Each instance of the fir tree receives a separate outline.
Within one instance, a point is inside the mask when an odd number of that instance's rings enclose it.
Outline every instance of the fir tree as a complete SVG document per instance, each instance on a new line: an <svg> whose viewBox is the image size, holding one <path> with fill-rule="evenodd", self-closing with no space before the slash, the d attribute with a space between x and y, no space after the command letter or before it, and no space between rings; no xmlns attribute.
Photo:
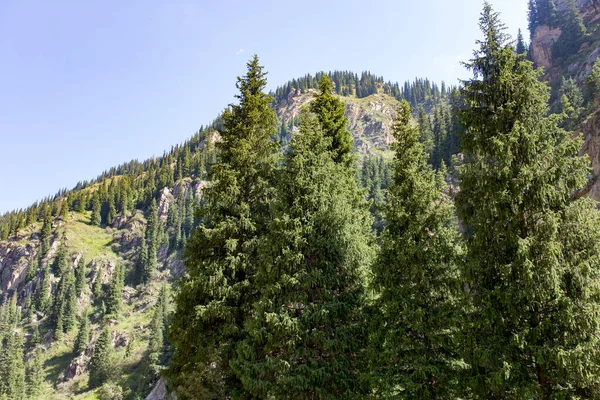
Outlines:
<svg viewBox="0 0 600 400"><path fill-rule="evenodd" d="M464 357L472 371L464 385L472 390L466 397L483 398L589 398L593 386L598 385L599 367L595 353L598 345L600 308L598 290L600 228L598 211L587 199L572 201L570 194L587 182L589 159L577 155L582 141L557 127L560 117L548 114L548 89L530 63L506 44L498 14L486 3L479 23L485 38L467 66L474 72L475 78L466 82L462 91L466 104L459 114L465 129L460 141L467 160L460 172L461 190L457 198L458 211L465 228L467 251L465 275L470 317L464 324Z"/></svg>
<svg viewBox="0 0 600 400"><path fill-rule="evenodd" d="M263 252L270 256L262 262L257 283L260 295L252 317L246 324L248 338L237 345L237 358L232 363L246 390L257 398L309 398L344 399L365 397L369 387L361 382L361 375L366 334L362 309L364 298L364 273L373 256L372 245L371 219L362 192L358 189L352 168L348 168L345 156L340 160L338 151L332 148L333 136L326 134L320 121L326 119L321 115L309 115L305 112L302 117L301 132L292 138L280 182L278 201L274 206L273 219ZM321 82L321 87L326 87L328 82L325 77ZM326 109L315 109L327 113Z"/></svg>
<svg viewBox="0 0 600 400"><path fill-rule="evenodd" d="M266 85L265 73L256 56L247 64L249 72L237 82L239 104L230 106L222 115L221 142L217 143L219 161L210 167L209 178L213 183L204 193L203 225L194 230L186 249L187 277L181 282L176 299L176 310L171 327L171 337L175 350L169 366L169 377L174 388L183 396L200 396L211 394L222 398L226 392L233 396L241 390L241 385L230 369L229 362L234 355L235 344L244 337L243 326L251 311L251 306L256 296L255 280L258 239L264 235L269 217L268 209L273 197L272 178L277 152L275 137L277 130L276 116L270 105L273 98L263 92Z"/></svg>
<svg viewBox="0 0 600 400"><path fill-rule="evenodd" d="M525 54L527 51L527 46L524 41L521 29L518 30L518 31L516 47L516 53L519 54Z"/></svg>
<svg viewBox="0 0 600 400"><path fill-rule="evenodd" d="M96 299L100 299L102 297L103 279L102 269L100 264L98 264L96 271L96 275L94 281L92 290L94 295Z"/></svg>
<svg viewBox="0 0 600 400"><path fill-rule="evenodd" d="M144 281L146 266L148 262L148 249L145 237L145 230L142 231L142 236L140 240L140 245L138 249L137 255L136 266L136 272L135 274L137 283L143 283Z"/></svg>
<svg viewBox="0 0 600 400"><path fill-rule="evenodd" d="M537 22L540 25L549 25L554 27L557 26L557 12L554 0L536 0L536 4Z"/></svg>
<svg viewBox="0 0 600 400"><path fill-rule="evenodd" d="M348 165L354 164L353 149L353 138L347 128L347 120L345 117L345 104L339 99L333 95L333 87L331 81L327 75L324 75L319 83L319 92L316 98L310 105L310 109L318 118L325 136L331 138L330 149L336 162L344 162Z"/></svg>
<svg viewBox="0 0 600 400"><path fill-rule="evenodd" d="M112 355L113 351L110 333L108 326L105 326L103 329L94 346L94 351L90 361L89 372L89 379L88 384L89 388L96 388L101 386L108 381L111 371L113 367L112 362Z"/></svg>
<svg viewBox="0 0 600 400"><path fill-rule="evenodd" d="M418 111L418 124L420 128L420 140L424 147L425 152L427 153L429 157L428 160L433 164L434 154L434 137L432 128L431 123L429 117L425 112L424 108L421 106Z"/></svg>
<svg viewBox="0 0 600 400"><path fill-rule="evenodd" d="M80 297L85 291L87 285L86 283L87 269L87 265L84 256L82 256L79 261L75 270L75 292L77 297Z"/></svg>
<svg viewBox="0 0 600 400"><path fill-rule="evenodd" d="M80 320L78 332L74 348L74 353L77 355L84 353L89 343L90 331L88 316L87 311L81 315Z"/></svg>
<svg viewBox="0 0 600 400"><path fill-rule="evenodd" d="M94 194L92 198L91 205L92 211L90 221L91 225L98 226L100 226L101 222L101 207L99 198L98 193Z"/></svg>
<svg viewBox="0 0 600 400"><path fill-rule="evenodd" d="M66 245L65 244L65 236L63 236L61 245L57 251L56 256L54 260L53 267L54 272L57 277L61 277L67 271L69 267L69 257Z"/></svg>
<svg viewBox="0 0 600 400"><path fill-rule="evenodd" d="M52 217L49 211L47 211L44 217L40 235L41 250L40 251L40 259L44 257L49 249L50 245L50 239L52 231Z"/></svg>
<svg viewBox="0 0 600 400"><path fill-rule="evenodd" d="M582 41L586 33L586 29L583 23L582 17L580 15L574 0L568 0L566 10L560 13L558 18L561 34L554 46L553 57L567 57L578 52Z"/></svg>
<svg viewBox="0 0 600 400"><path fill-rule="evenodd" d="M14 332L15 325L11 324L12 329L6 333L3 346L0 350L3 354L0 357L0 377L3 377L0 381L0 396L4 396L8 399L23 399L26 395L25 368L23 357L23 340L20 332Z"/></svg>
<svg viewBox="0 0 600 400"><path fill-rule="evenodd" d="M113 318L118 318L120 314L122 307L122 293L124 285L123 280L124 276L123 272L123 268L121 266L117 266L114 270L105 302L107 315L111 316Z"/></svg>
<svg viewBox="0 0 600 400"><path fill-rule="evenodd" d="M405 100L401 105L393 128L395 157L393 182L388 189L388 205L385 210L387 225L382 236L381 250L373 267L373 288L378 295L373 308L371 343L371 371L377 395L385 398L436 399L455 398L457 347L453 339L457 326L455 311L457 307L459 246L457 227L451 203L442 193L435 175L427 162L423 147L419 142L419 128L410 122L410 105Z"/></svg>
<svg viewBox="0 0 600 400"><path fill-rule="evenodd" d="M43 356L41 351L36 351L34 356L29 359L26 366L26 394L28 399L37 399L42 397L43 391L44 375L43 360Z"/></svg>
<svg viewBox="0 0 600 400"><path fill-rule="evenodd" d="M147 226L145 231L146 235L147 249L147 259L144 265L143 276L143 282L147 283L151 278L157 269L157 254L159 247L159 242L161 230L160 227L158 217L157 207L155 199L153 199L149 213Z"/></svg>

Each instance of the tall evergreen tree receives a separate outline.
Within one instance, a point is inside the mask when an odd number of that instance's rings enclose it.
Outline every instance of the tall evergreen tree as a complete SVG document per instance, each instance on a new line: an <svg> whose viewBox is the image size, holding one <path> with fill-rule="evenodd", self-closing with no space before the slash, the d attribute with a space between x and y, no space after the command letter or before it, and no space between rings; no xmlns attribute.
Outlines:
<svg viewBox="0 0 600 400"><path fill-rule="evenodd" d="M101 207L98 193L95 193L92 198L91 205L91 209L92 209L90 221L91 225L98 226L100 226L101 222Z"/></svg>
<svg viewBox="0 0 600 400"><path fill-rule="evenodd" d="M74 348L74 352L77 356L82 353L86 350L89 343L90 331L88 316L87 312L83 312L81 316L78 331Z"/></svg>
<svg viewBox="0 0 600 400"><path fill-rule="evenodd" d="M331 81L327 75L323 75L319 83L319 92L316 98L310 105L311 111L316 115L323 130L325 136L331 138L330 151L332 151L335 162L344 162L348 165L352 165L354 161L353 152L353 139L347 128L347 120L345 117L345 104L333 94L333 86Z"/></svg>
<svg viewBox="0 0 600 400"><path fill-rule="evenodd" d="M112 362L112 357L113 351L110 333L108 326L105 326L103 329L94 346L94 350L93 355L90 361L88 386L91 388L96 388L102 386L110 378L110 373L113 367Z"/></svg>
<svg viewBox="0 0 600 400"><path fill-rule="evenodd" d="M302 116L301 131L293 137L279 181L279 201L274 205L273 218L263 252L269 255L261 264L257 285L261 295L250 320L245 324L249 336L237 346L237 356L232 365L247 391L257 398L339 399L362 398L369 392L361 377L366 336L363 312L365 272L373 257L371 223L367 204L355 180L353 168L348 168L346 156L341 158L332 143L336 139L326 133L321 121L328 120L322 115L310 115L305 111ZM328 86L328 78L323 78L320 83L322 88ZM329 97L329 91L322 90L320 96ZM314 108L326 114L328 109Z"/></svg>
<svg viewBox="0 0 600 400"><path fill-rule="evenodd" d="M147 255L146 263L144 265L143 278L143 282L148 282L151 278L157 269L157 254L159 247L159 240L161 231L161 227L158 218L157 206L155 198L154 200L153 198L148 217L148 221L146 229Z"/></svg>
<svg viewBox="0 0 600 400"><path fill-rule="evenodd" d="M26 367L26 394L28 399L37 399L42 397L43 393L44 373L42 352L38 350L28 361Z"/></svg>
<svg viewBox="0 0 600 400"><path fill-rule="evenodd" d="M77 297L80 297L85 291L87 285L86 283L87 269L87 265L84 256L82 256L79 261L75 270L75 292Z"/></svg>
<svg viewBox="0 0 600 400"><path fill-rule="evenodd" d="M516 47L515 49L517 54L523 54L527 52L527 45L525 44L521 29L518 30L518 31Z"/></svg>
<svg viewBox="0 0 600 400"><path fill-rule="evenodd" d="M492 399L498 398L589 398L600 374L596 350L598 345L600 312L599 269L600 218L593 204L587 199L572 201L571 194L587 182L589 159L577 155L581 145L581 139L572 137L557 126L560 116L548 116L548 87L538 80L539 72L506 42L498 15L486 2L480 21L484 37L473 59L466 65L474 72L475 78L464 82L463 95L466 104L459 114L465 129L461 142L466 161L460 172L461 190L457 198L458 211L464 224L467 252L465 275L470 317L464 325L464 356L472 372L464 385L472 390L468 397Z"/></svg>
<svg viewBox="0 0 600 400"><path fill-rule="evenodd" d="M372 322L370 370L374 381L375 393L384 398L431 399L455 399L457 346L454 340L456 329L459 282L458 271L460 252L458 232L451 201L441 193L435 175L427 162L423 146L419 141L419 128L410 121L410 106L405 100L399 108L397 120L393 128L395 157L393 182L388 189L388 205L385 210L387 225L381 239L381 250L373 267L373 287L378 296L375 301Z"/></svg>
<svg viewBox="0 0 600 400"><path fill-rule="evenodd" d="M40 235L41 250L40 251L40 259L44 257L48 251L50 247L50 239L52 232L52 217L48 209L44 217Z"/></svg>
<svg viewBox="0 0 600 400"><path fill-rule="evenodd" d="M186 249L186 264L188 275L181 283L176 298L176 310L170 330L175 351L169 366L170 382L183 399L192 395L200 397L207 392L222 398L226 392L233 397L242 392L241 385L230 369L229 362L234 355L235 344L244 337L243 328L256 296L255 281L258 238L264 235L269 217L269 205L273 198L272 175L276 160L277 146L274 140L277 130L276 116L270 105L273 99L264 92L266 84L265 74L257 56L247 64L248 72L237 81L239 104L232 105L222 114L221 142L217 143L219 161L210 167L209 178L212 183L204 192L203 225L194 230Z"/></svg>
<svg viewBox="0 0 600 400"><path fill-rule="evenodd" d="M122 266L118 265L115 269L112 276L107 295L105 302L107 315L109 315L113 318L118 318L120 314L122 307L122 293L124 285L123 278L124 280L124 275Z"/></svg>
<svg viewBox="0 0 600 400"><path fill-rule="evenodd" d="M146 266L148 262L148 250L147 243L145 237L145 230L143 230L142 235L140 241L140 245L137 252L135 279L136 283L144 283L145 276Z"/></svg>

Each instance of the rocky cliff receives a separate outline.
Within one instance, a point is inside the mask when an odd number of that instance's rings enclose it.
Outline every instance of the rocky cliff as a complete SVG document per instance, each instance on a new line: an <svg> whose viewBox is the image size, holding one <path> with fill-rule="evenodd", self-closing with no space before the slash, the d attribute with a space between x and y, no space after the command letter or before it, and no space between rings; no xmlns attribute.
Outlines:
<svg viewBox="0 0 600 400"><path fill-rule="evenodd" d="M586 78L589 74L594 64L600 57L600 0L577 0L576 3L588 32L577 53L565 59L553 57L553 46L561 34L560 29L544 25L536 27L530 47L530 54L536 66L545 68L543 79L550 83L555 90L561 77L574 79L579 85L583 87ZM600 202L600 104L595 103L584 114L579 128L584 137L584 143L580 154L588 154L591 162L592 172L588 186L578 195L587 195ZM569 0L555 0L555 4L559 12L563 12L568 5Z"/></svg>
<svg viewBox="0 0 600 400"><path fill-rule="evenodd" d="M356 149L362 155L389 153L392 140L391 129L399 101L389 95L378 93L362 98L358 98L351 96L339 96L346 105L346 116L348 120L348 128L353 136ZM286 99L276 104L275 109L279 118L286 124L297 119L303 107L307 105L315 98L316 90L310 89L305 91L297 90L290 92Z"/></svg>

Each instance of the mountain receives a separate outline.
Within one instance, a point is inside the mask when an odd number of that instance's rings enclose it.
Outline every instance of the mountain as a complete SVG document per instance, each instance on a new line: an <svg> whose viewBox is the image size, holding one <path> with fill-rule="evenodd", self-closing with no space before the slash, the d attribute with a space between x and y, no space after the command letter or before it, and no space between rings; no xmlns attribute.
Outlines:
<svg viewBox="0 0 600 400"><path fill-rule="evenodd" d="M214 122L201 128L184 144L174 146L160 157L140 162L136 160L109 169L94 179L80 182L73 190L63 190L24 209L0 216L0 338L21 337L27 376L42 376L37 385L44 398L145 398L166 398L166 389L160 373L171 353L167 338L169 317L172 309L167 292L184 272L182 260L186 241L198 221L195 210L202 205L202 191L208 184L207 173L215 158L221 121L217 117ZM371 210L376 220L374 227L380 231L384 224L379 207L390 179L389 160L391 156L392 125L400 100L408 100L420 125L421 140L428 152L430 162L438 169L460 162L456 141L460 129L451 111L458 102L456 88L435 84L426 79L418 79L401 84L388 82L367 72L329 71L338 97L346 104L346 115L359 157L358 178L373 202ZM600 0L578 0L576 6L586 33L564 46L568 23L543 17L535 18L529 56L536 65L546 68L542 78L552 86L552 110L566 113L565 96L569 102L569 117L564 123L584 134L582 153L588 153L593 163L589 186L577 196L587 195L600 201L600 104L587 93L588 77L600 52ZM284 148L298 128L300 111L314 99L321 73L294 79L273 92L273 106L280 123L278 138ZM116 384L89 388L90 367L108 365L101 373L116 376ZM107 363L93 352L95 345L106 339L102 326L109 325ZM558 15L568 15L572 3L565 0L556 0ZM85 331L83 321L88 324L89 334L79 334ZM0 353L0 373L5 359ZM27 387L35 385L26 378Z"/></svg>
<svg viewBox="0 0 600 400"><path fill-rule="evenodd" d="M0 278L0 321L17 314L14 333L23 338L25 360L43 359L41 391L45 398L88 398L94 393L115 392L130 398L139 398L164 389L164 382L159 379L159 372L169 355L168 344L160 355L151 352L158 334L165 341L170 305L161 296L183 272L182 251L191 229L198 223L194 218L194 210L201 205L208 170L215 157L215 145L219 140L220 121L218 117L213 124L203 127L184 144L175 146L160 157L141 162L133 161L109 169L93 180L80 182L73 190L63 190L24 209L8 213L0 218ZM430 124L434 124L434 109L449 108L449 91L422 78L401 85L388 83L368 73L331 72L331 76L346 106L346 112L361 167L360 179L369 190L370 196L377 202L389 178L385 160L391 158L391 123L402 98L431 114ZM273 93L273 105L281 124L279 140L285 145L297 129L300 110L314 99L319 73L291 81ZM108 386L90 390L87 381L94 364L94 346L103 337L102 325L110 325L111 375L118 376L119 387ZM89 326L89 337L81 339L79 326L84 320ZM164 322L156 323L156 316L164 302ZM81 289L74 295L76 276L81 276Z"/></svg>

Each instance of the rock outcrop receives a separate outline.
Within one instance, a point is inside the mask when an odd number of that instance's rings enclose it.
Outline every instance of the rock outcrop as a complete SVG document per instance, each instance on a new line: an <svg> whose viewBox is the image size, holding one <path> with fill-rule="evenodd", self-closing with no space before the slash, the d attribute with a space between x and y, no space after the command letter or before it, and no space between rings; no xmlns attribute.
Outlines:
<svg viewBox="0 0 600 400"><path fill-rule="evenodd" d="M352 134L357 151L362 154L372 154L377 150L384 151L389 150L389 146L393 140L391 129L399 102L393 96L377 93L364 98L346 97L339 98L346 103L346 110L345 115L348 119L348 128ZM298 118L303 107L307 105L314 99L316 90L310 89L303 92L298 89L290 92L286 100L276 105L276 112L279 118L287 123Z"/></svg>

